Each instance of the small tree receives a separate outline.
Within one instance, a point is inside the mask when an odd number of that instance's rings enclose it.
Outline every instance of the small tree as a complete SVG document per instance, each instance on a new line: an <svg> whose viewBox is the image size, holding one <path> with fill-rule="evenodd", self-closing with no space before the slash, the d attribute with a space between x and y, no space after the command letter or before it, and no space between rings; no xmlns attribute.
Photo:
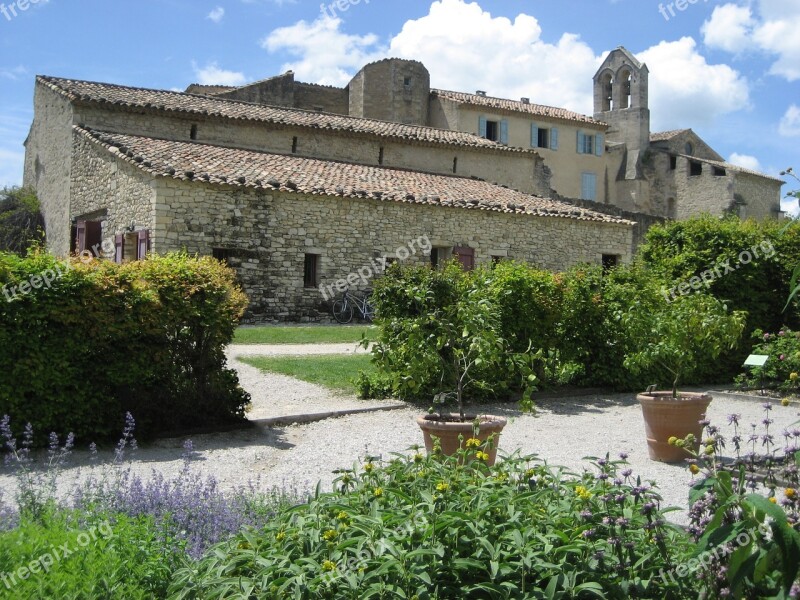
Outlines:
<svg viewBox="0 0 800 600"><path fill-rule="evenodd" d="M45 239L45 231L44 220L40 210L40 204L35 192L28 188L13 187L0 190L0 251L6 251L25 256L31 246L43 243Z"/></svg>
<svg viewBox="0 0 800 600"><path fill-rule="evenodd" d="M689 375L696 369L702 357L716 358L725 350L735 347L741 336L745 325L746 313L742 311L729 312L726 305L712 296L701 294L684 295L671 302L663 298L661 309L642 314L634 307L623 316L623 321L642 344L638 351L625 355L624 366L636 372L653 367L661 368L671 375L673 399L678 397L677 385L681 378Z"/></svg>

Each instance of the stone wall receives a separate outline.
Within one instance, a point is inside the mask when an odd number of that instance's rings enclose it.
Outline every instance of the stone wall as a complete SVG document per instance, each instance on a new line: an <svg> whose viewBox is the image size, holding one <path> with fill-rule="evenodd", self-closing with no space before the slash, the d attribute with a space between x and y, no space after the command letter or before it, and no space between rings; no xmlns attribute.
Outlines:
<svg viewBox="0 0 800 600"><path fill-rule="evenodd" d="M218 98L256 103L260 104L290 107L295 106L295 84L293 71L281 75L215 94Z"/></svg>
<svg viewBox="0 0 800 600"><path fill-rule="evenodd" d="M734 194L736 199L741 198L745 203L743 216L747 218L764 219L775 218L779 216L780 207L781 181L771 180L739 171L735 176Z"/></svg>
<svg viewBox="0 0 800 600"><path fill-rule="evenodd" d="M69 216L73 110L69 102L61 96L42 86L36 85L34 97L34 119L26 144L24 175L24 185L34 187L37 191L45 221L48 246L56 255L67 255L70 251L70 223Z"/></svg>
<svg viewBox="0 0 800 600"><path fill-rule="evenodd" d="M302 109L327 112L345 115L349 115L349 96L347 88L342 88L295 82L294 97L295 107Z"/></svg>
<svg viewBox="0 0 800 600"><path fill-rule="evenodd" d="M526 216L451 208L404 204L367 199L348 199L277 192L258 192L177 180L157 179L155 248L160 252L184 248L191 253L211 254L213 247L232 250L231 264L236 268L251 300L248 318L253 321L314 320L328 316L324 295L318 288L303 288L304 254L319 254L319 274L322 287L372 264L381 257L395 257L397 250L424 236L435 246L450 247L464 245L474 248L477 263L491 262L492 255L503 255L557 271L582 262L600 264L603 254L618 255L625 263L631 259L631 230L630 226L563 218ZM419 251L408 258L408 264L427 264L430 258Z"/></svg>
<svg viewBox="0 0 800 600"><path fill-rule="evenodd" d="M365 65L348 85L349 95L349 112L351 116L362 117L402 123L424 125L428 125L428 108L430 93L430 76L423 64L417 61L397 59L388 59Z"/></svg>

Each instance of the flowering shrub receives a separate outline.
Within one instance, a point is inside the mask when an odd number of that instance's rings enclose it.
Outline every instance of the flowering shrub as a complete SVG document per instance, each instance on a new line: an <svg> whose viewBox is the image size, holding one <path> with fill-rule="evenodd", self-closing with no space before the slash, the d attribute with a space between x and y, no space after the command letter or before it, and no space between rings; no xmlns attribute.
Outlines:
<svg viewBox="0 0 800 600"><path fill-rule="evenodd" d="M675 583L662 576L690 546L687 535L664 522L655 489L635 478L624 460L593 459L594 474L570 475L533 457L513 455L491 468L487 467L479 450L470 461L471 446L456 456L412 454L378 464L369 460L339 474L332 493L321 493L306 503L285 511L260 530L248 530L214 548L203 559L178 571L170 588L173 599L238 597L291 598L532 598L536 597L697 598L690 582Z"/></svg>
<svg viewBox="0 0 800 600"><path fill-rule="evenodd" d="M766 364L762 367L754 367L749 371L740 375L736 380L739 385L746 388L769 387L773 387L785 392L796 392L800 386L800 332L793 331L787 327L782 327L775 333L766 333L759 329L753 332L754 345L752 350L753 354L770 356Z"/></svg>

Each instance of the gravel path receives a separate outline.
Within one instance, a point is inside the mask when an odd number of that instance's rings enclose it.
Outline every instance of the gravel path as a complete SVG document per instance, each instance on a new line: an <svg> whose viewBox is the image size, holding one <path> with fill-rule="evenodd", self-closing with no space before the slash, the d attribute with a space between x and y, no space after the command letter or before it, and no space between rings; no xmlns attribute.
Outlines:
<svg viewBox="0 0 800 600"><path fill-rule="evenodd" d="M394 452L405 452L413 445L422 444L422 436L415 422L420 409L409 406L400 410L346 416L300 425L272 427L257 424L251 428L229 432L191 436L197 457L196 468L205 474L215 476L226 489L257 480L262 489L277 487L311 490L320 480L324 489L329 489L336 469L345 468L367 455L389 457ZM539 400L536 416L522 415L506 406L482 407L485 412L511 417L501 439L501 451L509 452L518 449L524 454L537 454L549 463L579 471L589 465L581 457L627 452L635 474L658 483L665 505L685 507L691 476L685 466L668 465L648 460L641 412L633 394L618 394ZM242 383L255 398L251 418L260 419L273 415L336 410L387 404L383 402L369 403L280 375L266 375L233 359L232 364L239 371ZM138 451L130 468L145 475L155 468L167 475L177 474L181 467L184 438L163 439ZM719 397L711 403L708 416L729 438L732 434L726 423L728 413L740 414L742 424L759 423L765 417L761 403ZM798 407L781 407L778 403L772 411L772 431L780 444L780 432L798 421ZM63 491L87 472L88 452L82 450L74 453L71 467L60 482ZM16 485L7 470L0 470L0 490L12 494ZM306 353L328 353L329 346L319 348L305 347ZM685 522L685 513L670 514L671 521ZM230 356L241 355L239 347L231 347ZM110 459L112 451L101 451L101 458Z"/></svg>

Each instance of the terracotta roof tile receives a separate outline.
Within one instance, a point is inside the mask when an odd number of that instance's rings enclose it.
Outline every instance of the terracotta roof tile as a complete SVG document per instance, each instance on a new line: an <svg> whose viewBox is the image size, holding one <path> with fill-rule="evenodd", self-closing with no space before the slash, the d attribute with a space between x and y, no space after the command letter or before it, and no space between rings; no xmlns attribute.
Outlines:
<svg viewBox="0 0 800 600"><path fill-rule="evenodd" d="M505 146L469 133L383 121L281 107L277 107L178 92L129 87L117 85L38 76L37 81L74 102L100 104L193 115L265 122L293 126L332 130L349 133L400 139L405 143L417 142L455 146L465 146L496 152L534 153L532 150Z"/></svg>
<svg viewBox="0 0 800 600"><path fill-rule="evenodd" d="M523 112L532 115L582 123L604 127L607 125L588 116L561 108L524 102L460 92L434 89L430 92L436 96L464 104L498 109L516 112Z"/></svg>
<svg viewBox="0 0 800 600"><path fill-rule="evenodd" d="M532 196L494 184L475 179L298 157L293 155L279 155L191 142L180 142L90 130L75 126L75 131L123 160L152 175L240 187L342 197L378 199L388 201L458 207L467 209L557 217L631 225L630 221L588 210L560 201Z"/></svg>

